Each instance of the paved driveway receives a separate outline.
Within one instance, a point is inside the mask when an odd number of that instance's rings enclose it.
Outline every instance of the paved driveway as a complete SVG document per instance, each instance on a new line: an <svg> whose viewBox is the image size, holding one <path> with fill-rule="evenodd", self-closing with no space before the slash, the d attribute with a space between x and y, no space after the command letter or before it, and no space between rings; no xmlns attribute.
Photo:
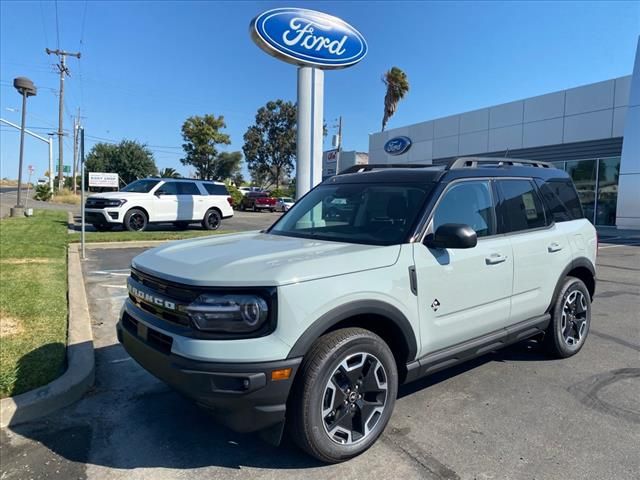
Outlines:
<svg viewBox="0 0 640 480"><path fill-rule="evenodd" d="M2 432L2 479L190 479L375 479L636 479L640 470L640 314L640 246L606 245L600 250L598 286L590 338L579 355L564 361L548 360L531 344L521 344L403 387L388 429L372 449L346 464L327 466L319 464L287 443L278 449L264 444L257 436L236 434L216 425L206 414L138 366L116 342L114 324L126 291L124 287L130 259L141 250L89 250L89 259L84 267L94 331L97 367L95 387L83 400L43 420Z"/></svg>

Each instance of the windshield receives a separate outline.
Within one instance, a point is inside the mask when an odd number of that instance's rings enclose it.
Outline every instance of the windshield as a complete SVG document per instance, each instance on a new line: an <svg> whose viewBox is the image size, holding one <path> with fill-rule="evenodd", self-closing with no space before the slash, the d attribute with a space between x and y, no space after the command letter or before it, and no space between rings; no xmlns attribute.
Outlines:
<svg viewBox="0 0 640 480"><path fill-rule="evenodd" d="M392 245L404 242L412 226L421 212L432 184L412 184L357 184L321 185L312 191L299 201L268 231L272 234L324 240L377 245Z"/></svg>
<svg viewBox="0 0 640 480"><path fill-rule="evenodd" d="M159 180L137 180L127 185L120 190L126 192L143 193L147 193L151 191L159 182Z"/></svg>

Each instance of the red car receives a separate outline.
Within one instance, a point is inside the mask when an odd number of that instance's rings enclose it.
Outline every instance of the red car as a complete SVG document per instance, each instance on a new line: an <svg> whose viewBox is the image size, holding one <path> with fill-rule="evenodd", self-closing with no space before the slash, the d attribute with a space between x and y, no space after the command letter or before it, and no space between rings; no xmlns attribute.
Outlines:
<svg viewBox="0 0 640 480"><path fill-rule="evenodd" d="M240 203L240 210L244 211L249 210L257 211L260 210L268 210L272 212L275 211L277 199L269 196L269 194L265 192L247 192L243 197Z"/></svg>

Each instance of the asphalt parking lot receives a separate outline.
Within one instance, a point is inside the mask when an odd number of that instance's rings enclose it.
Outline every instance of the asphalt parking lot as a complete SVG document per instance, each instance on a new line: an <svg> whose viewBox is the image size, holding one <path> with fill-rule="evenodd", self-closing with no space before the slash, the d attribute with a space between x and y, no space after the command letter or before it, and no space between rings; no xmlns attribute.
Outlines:
<svg viewBox="0 0 640 480"><path fill-rule="evenodd" d="M90 249L84 272L93 324L96 353L96 385L80 402L40 421L2 431L2 479L204 479L241 478L264 479L394 478L413 479L635 479L640 469L640 241L626 241L630 244L601 244L598 261L598 283L590 336L579 355L563 361L547 359L532 342L514 346L401 388L400 397L385 433L370 451L344 464L328 466L317 463L286 442L280 449L265 444L255 435L239 435L216 425L207 414L139 367L117 343L114 328L120 306L126 295L125 283L131 258L142 249Z"/></svg>

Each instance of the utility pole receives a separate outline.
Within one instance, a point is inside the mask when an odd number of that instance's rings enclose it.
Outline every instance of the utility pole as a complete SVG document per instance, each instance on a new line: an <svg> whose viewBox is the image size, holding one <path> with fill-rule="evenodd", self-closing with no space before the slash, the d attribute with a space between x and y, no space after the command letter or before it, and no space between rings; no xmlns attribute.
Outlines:
<svg viewBox="0 0 640 480"><path fill-rule="evenodd" d="M79 59L82 53L78 52L68 52L59 49L53 50L46 48L45 50L48 55L53 54L59 56L60 62L57 66L59 70L60 76L59 101L59 126L58 130L59 148L59 156L58 187L60 191L63 187L63 139L64 135L63 126L64 90L65 75L70 77L70 73L66 63L66 56L72 56Z"/></svg>
<svg viewBox="0 0 640 480"><path fill-rule="evenodd" d="M339 118L338 129L338 143L337 147L339 153L340 152L342 148L342 117L340 114Z"/></svg>
<svg viewBox="0 0 640 480"><path fill-rule="evenodd" d="M73 141L73 154L72 181L73 193L75 194L77 189L76 186L76 182L78 151L78 134L80 113L80 109L78 107L78 112L76 117L74 118Z"/></svg>

